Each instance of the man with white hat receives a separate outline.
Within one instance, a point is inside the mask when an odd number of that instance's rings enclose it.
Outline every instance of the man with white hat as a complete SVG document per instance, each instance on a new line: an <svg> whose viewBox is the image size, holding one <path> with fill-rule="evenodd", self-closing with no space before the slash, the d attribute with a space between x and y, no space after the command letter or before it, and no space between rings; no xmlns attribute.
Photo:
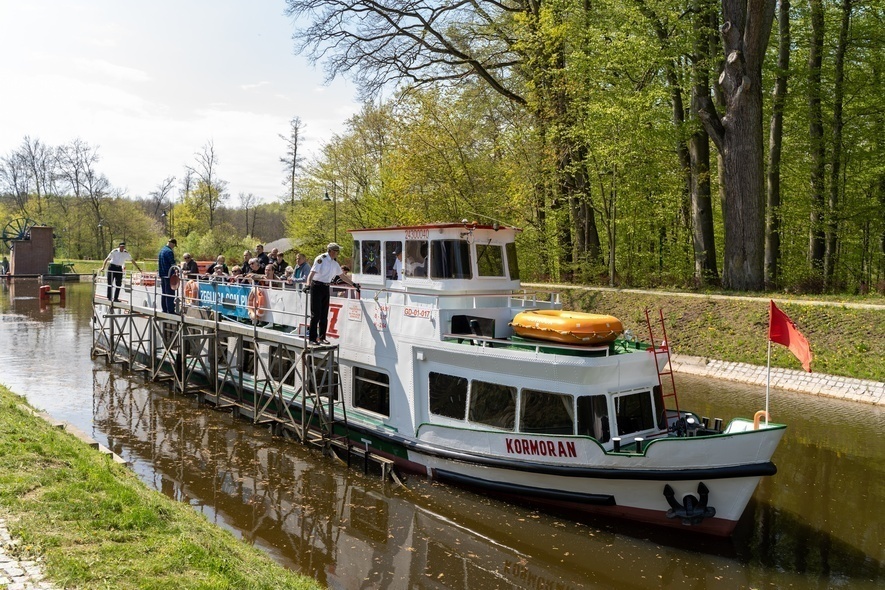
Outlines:
<svg viewBox="0 0 885 590"><path fill-rule="evenodd" d="M119 302L119 293L121 288L125 263L131 261L138 271L143 272L125 248L125 242L120 241L118 248L111 251L103 262L100 272L104 271L106 264L108 269L107 276L107 299L115 302Z"/></svg>
<svg viewBox="0 0 885 590"><path fill-rule="evenodd" d="M359 291L360 286L352 281L350 277L343 272L337 260L341 247L335 242L327 244L327 252L316 257L306 281L304 292L311 295L311 317L308 338L312 345L330 344L326 337L328 321L330 294L329 284L337 277L343 282L354 287Z"/></svg>

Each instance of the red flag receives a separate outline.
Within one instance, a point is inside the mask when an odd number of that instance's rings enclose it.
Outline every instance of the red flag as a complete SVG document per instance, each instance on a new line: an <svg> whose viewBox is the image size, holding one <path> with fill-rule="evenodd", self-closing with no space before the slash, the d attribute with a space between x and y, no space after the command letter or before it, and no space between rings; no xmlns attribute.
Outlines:
<svg viewBox="0 0 885 590"><path fill-rule="evenodd" d="M770 341L787 347L796 356L806 371L811 372L810 364L812 359L812 355L808 341L786 314L779 309L772 299L770 303L769 336Z"/></svg>

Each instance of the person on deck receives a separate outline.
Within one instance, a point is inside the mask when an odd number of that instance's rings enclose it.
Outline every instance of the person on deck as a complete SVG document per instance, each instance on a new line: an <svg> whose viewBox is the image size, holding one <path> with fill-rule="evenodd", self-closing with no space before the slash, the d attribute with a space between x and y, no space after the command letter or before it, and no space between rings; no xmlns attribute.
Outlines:
<svg viewBox="0 0 885 590"><path fill-rule="evenodd" d="M356 288L359 293L360 286L344 273L337 260L341 247L335 242L327 244L327 252L317 256L306 281L304 292L310 294L311 299L310 303L311 315L308 338L312 345L330 344L326 337L330 298L330 290L329 285L337 276L343 282Z"/></svg>
<svg viewBox="0 0 885 590"><path fill-rule="evenodd" d="M259 259L259 260L263 269L270 261L268 255L264 251L264 246L261 244L256 244L256 252L255 257Z"/></svg>
<svg viewBox="0 0 885 590"><path fill-rule="evenodd" d="M143 272L125 248L125 242L120 242L117 249L112 250L103 262L100 272L104 271L106 264L108 269L107 274L107 299L112 301L119 302L119 293L121 288L125 265L126 261L131 261L139 272Z"/></svg>
<svg viewBox="0 0 885 590"><path fill-rule="evenodd" d="M297 284L304 284L306 281L311 269L311 266L304 253L298 253L296 257L296 265L294 268L293 282Z"/></svg>
<svg viewBox="0 0 885 590"><path fill-rule="evenodd" d="M219 265L222 269L222 271L225 275L229 274L229 270L225 263L226 260L224 255L219 255L216 259L207 269L207 273L211 276L213 276L215 272L215 268Z"/></svg>
<svg viewBox="0 0 885 590"><path fill-rule="evenodd" d="M274 266L275 273L278 277L283 275L288 264L284 257L277 248L273 248L270 253L269 258L270 263Z"/></svg>
<svg viewBox="0 0 885 590"><path fill-rule="evenodd" d="M177 239L171 238L158 254L158 274L161 280L161 307L163 312L173 314L175 313L175 293L169 281L175 267L175 260L174 249L177 245Z"/></svg>
<svg viewBox="0 0 885 590"><path fill-rule="evenodd" d="M182 276L187 279L199 279L199 268L196 262L193 258L191 254L186 252L183 256L181 267Z"/></svg>

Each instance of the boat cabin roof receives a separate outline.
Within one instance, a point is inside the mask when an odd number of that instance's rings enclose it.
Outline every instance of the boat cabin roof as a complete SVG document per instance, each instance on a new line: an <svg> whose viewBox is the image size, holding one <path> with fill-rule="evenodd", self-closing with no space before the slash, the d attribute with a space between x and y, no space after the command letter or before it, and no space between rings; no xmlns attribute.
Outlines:
<svg viewBox="0 0 885 590"><path fill-rule="evenodd" d="M515 241L516 234L521 230L512 227L462 222L349 230L354 240L352 269L354 280L364 285L416 291L509 291L520 288L519 270Z"/></svg>

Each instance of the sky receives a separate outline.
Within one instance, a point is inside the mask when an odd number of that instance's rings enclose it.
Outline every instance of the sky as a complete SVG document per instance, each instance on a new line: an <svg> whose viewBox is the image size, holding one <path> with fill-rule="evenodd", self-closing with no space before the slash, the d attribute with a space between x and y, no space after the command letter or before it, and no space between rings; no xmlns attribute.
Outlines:
<svg viewBox="0 0 885 590"><path fill-rule="evenodd" d="M289 135L289 121L297 115L304 122L304 154L309 157L336 133L343 133L345 121L359 110L353 86L340 79L327 86L322 68L295 54L294 25L284 14L285 2L275 0L0 0L0 155L5 156L20 146L26 135L55 147L78 138L99 149L98 169L129 196L146 196L169 176L181 178L185 165L195 165L195 156L211 139L217 153L219 178L227 181L233 207L240 192L253 193L266 203L284 194L284 173L279 160L287 151L278 134Z"/></svg>

